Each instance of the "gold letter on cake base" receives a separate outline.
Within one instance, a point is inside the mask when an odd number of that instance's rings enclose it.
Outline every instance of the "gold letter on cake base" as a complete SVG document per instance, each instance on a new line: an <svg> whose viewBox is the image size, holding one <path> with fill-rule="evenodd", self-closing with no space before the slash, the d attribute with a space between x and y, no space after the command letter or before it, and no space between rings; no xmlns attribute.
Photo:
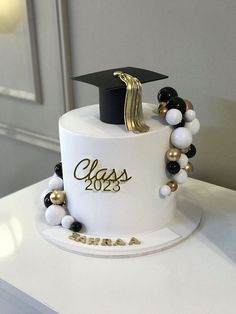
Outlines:
<svg viewBox="0 0 236 314"><path fill-rule="evenodd" d="M80 237L77 233L73 232L74 233L70 236L68 238L72 240L76 241L76 240L78 236Z"/></svg>
<svg viewBox="0 0 236 314"><path fill-rule="evenodd" d="M101 245L104 246L111 246L112 244L112 240L107 238L103 238L105 239L102 239Z"/></svg>
<svg viewBox="0 0 236 314"><path fill-rule="evenodd" d="M88 238L87 244L90 245L98 245L100 241L100 238Z"/></svg>
<svg viewBox="0 0 236 314"><path fill-rule="evenodd" d="M82 236L78 234L77 238L74 240L77 242L86 243L87 239L87 237L86 236Z"/></svg>
<svg viewBox="0 0 236 314"><path fill-rule="evenodd" d="M141 244L141 241L134 237L132 237L129 242L129 245L137 245Z"/></svg>
<svg viewBox="0 0 236 314"><path fill-rule="evenodd" d="M125 241L121 239L118 238L114 243L113 245L116 246L122 246L126 245Z"/></svg>

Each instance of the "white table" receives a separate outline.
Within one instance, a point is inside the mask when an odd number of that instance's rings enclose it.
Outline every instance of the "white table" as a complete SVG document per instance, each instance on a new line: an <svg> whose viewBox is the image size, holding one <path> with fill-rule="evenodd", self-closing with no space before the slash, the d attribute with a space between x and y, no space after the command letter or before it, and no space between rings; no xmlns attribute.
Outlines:
<svg viewBox="0 0 236 314"><path fill-rule="evenodd" d="M6 197L0 200L0 314L36 313L88 314L142 314L236 314L236 192L214 185L191 179L188 183L181 187L179 194L186 193L204 209L204 218L199 230L194 233L190 238L172 248L162 252L135 258L113 259L86 257L64 251L54 246L41 237L36 227L35 219L39 206L39 196L46 186L46 180Z"/></svg>

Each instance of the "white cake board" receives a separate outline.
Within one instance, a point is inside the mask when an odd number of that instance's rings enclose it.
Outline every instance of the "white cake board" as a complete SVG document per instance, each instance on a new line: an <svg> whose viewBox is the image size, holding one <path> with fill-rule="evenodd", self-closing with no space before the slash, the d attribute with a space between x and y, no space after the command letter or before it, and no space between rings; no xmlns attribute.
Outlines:
<svg viewBox="0 0 236 314"><path fill-rule="evenodd" d="M88 245L68 239L71 234L72 236L72 231L65 229L60 226L50 226L45 223L43 216L37 217L37 227L44 238L58 247L74 253L90 256L99 257L129 257L149 254L167 249L186 239L197 229L200 224L202 216L202 210L197 205L183 197L177 202L177 210L174 219L169 224L162 228L155 231L137 234L133 234L128 237L119 237L128 242L129 242L130 238L134 237L140 240L142 244L136 245L114 246ZM84 234L88 237L93 237L93 235ZM115 237L115 241L118 237Z"/></svg>

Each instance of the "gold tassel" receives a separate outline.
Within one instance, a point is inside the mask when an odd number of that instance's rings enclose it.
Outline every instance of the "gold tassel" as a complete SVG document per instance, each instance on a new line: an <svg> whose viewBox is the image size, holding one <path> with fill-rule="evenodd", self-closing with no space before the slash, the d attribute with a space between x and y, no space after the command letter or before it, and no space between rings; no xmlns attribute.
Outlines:
<svg viewBox="0 0 236 314"><path fill-rule="evenodd" d="M126 87L126 93L124 107L124 119L126 127L128 131L132 131L136 133L141 133L149 131L149 126L145 122L143 117L142 104L142 86L140 82L137 78L130 75L126 73L120 71L116 71L113 75L118 77L125 83Z"/></svg>

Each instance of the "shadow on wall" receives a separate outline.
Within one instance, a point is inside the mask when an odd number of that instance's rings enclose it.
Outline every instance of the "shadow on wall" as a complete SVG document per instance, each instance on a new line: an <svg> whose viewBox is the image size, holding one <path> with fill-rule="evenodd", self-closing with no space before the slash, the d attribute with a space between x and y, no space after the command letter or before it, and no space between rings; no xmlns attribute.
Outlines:
<svg viewBox="0 0 236 314"><path fill-rule="evenodd" d="M233 189L236 189L236 179L235 181L236 171L235 163L236 157L236 101L231 101L227 99L219 98L210 98L208 103L204 109L204 116L200 117L201 125L202 127L200 132L194 140L198 150L198 154L193 163L196 171L193 177L206 181ZM205 165L205 169L203 171L200 165ZM214 124L214 127L210 126Z"/></svg>

